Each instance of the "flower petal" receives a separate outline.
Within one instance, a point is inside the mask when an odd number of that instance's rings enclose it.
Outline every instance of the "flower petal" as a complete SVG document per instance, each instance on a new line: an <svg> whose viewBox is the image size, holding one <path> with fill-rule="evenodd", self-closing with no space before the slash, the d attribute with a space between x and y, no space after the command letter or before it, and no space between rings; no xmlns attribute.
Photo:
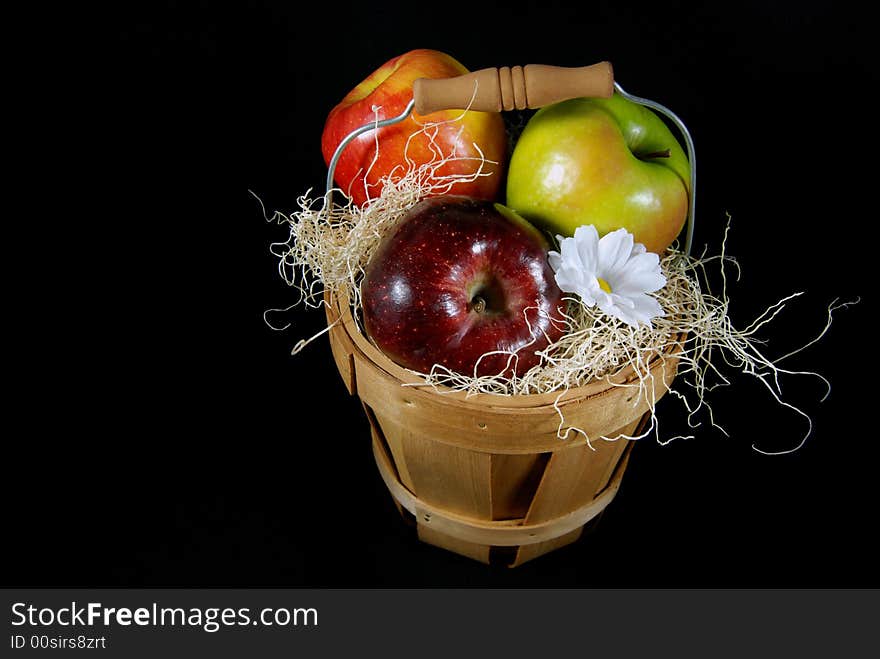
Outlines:
<svg viewBox="0 0 880 659"><path fill-rule="evenodd" d="M659 266L659 257L653 253L644 253L631 258L624 269L618 273L615 281L608 281L613 291L622 295L627 295L657 291L666 285L666 279Z"/></svg>
<svg viewBox="0 0 880 659"><path fill-rule="evenodd" d="M651 320L656 317L664 317L665 313L660 304L655 298L646 294L640 294L629 298L634 302L633 315L640 321L652 327Z"/></svg>
<svg viewBox="0 0 880 659"><path fill-rule="evenodd" d="M597 271L606 281L624 267L633 250L633 237L629 232L622 228L607 234L600 239L598 245L598 266Z"/></svg>
<svg viewBox="0 0 880 659"><path fill-rule="evenodd" d="M583 279L580 270L564 263L555 273L555 280L560 289L564 292L577 292L582 285Z"/></svg>
<svg viewBox="0 0 880 659"><path fill-rule="evenodd" d="M659 268L659 257L656 253L650 252L640 252L642 253L632 255L628 261L627 266L628 268L644 270L654 270Z"/></svg>
<svg viewBox="0 0 880 659"><path fill-rule="evenodd" d="M592 225L581 225L575 229L574 239L579 242L588 240L597 243L599 242L599 237L598 232L595 226L591 224Z"/></svg>
<svg viewBox="0 0 880 659"><path fill-rule="evenodd" d="M632 234L621 228L600 238L594 225L582 225L576 229L573 237L557 236L560 251L548 251L548 262L554 271L556 281L562 292L578 294L587 307L597 306L606 314L636 328L642 323L650 324L652 318L664 315L659 302L648 294L662 288L666 283L657 254L647 252L643 244L634 242ZM602 287L605 283L611 287L611 293ZM605 281L601 286L599 277Z"/></svg>
<svg viewBox="0 0 880 659"><path fill-rule="evenodd" d="M563 263L572 267L576 267L582 269L589 264L583 264L581 260L580 255L577 248L576 239L572 238L563 238L560 243L560 252Z"/></svg>
<svg viewBox="0 0 880 659"><path fill-rule="evenodd" d="M618 319L633 327L638 327L637 319L633 316L632 309L628 309L612 302L612 296L607 296L607 300L600 300L598 304L599 308L608 315Z"/></svg>
<svg viewBox="0 0 880 659"><path fill-rule="evenodd" d="M598 255L598 249L599 239L598 232L594 225L581 225L575 231L574 238L574 242L577 247L578 254L582 265L587 272L594 274L597 270L599 264Z"/></svg>
<svg viewBox="0 0 880 659"><path fill-rule="evenodd" d="M615 305L621 308L630 308L630 309L634 307L634 303L630 297L616 294L612 294L612 299Z"/></svg>
<svg viewBox="0 0 880 659"><path fill-rule="evenodd" d="M591 288L589 284L590 277L586 277L582 269L564 263L554 275L556 283L563 292L578 294L584 301L587 306L593 306L595 303L594 297L591 293Z"/></svg>

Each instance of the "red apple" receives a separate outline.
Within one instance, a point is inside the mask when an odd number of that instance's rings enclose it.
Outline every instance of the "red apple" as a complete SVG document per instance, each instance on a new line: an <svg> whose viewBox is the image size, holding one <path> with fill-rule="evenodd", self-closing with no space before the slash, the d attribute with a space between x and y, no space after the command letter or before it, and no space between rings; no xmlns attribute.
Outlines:
<svg viewBox="0 0 880 659"><path fill-rule="evenodd" d="M403 175L407 158L417 165L433 162L437 156L427 135L421 134L407 144L408 140L428 122L448 122L439 125L434 144L445 157L454 155L478 160L458 160L448 163L438 170L437 176L474 174L478 168L480 155L498 164L485 163L483 170L492 176L482 176L471 182L457 182L449 192L484 199L496 199L502 180L508 143L501 114L470 111L462 115L462 110L446 110L422 116L414 113L403 122L379 129L377 157L376 130L366 131L345 148L335 170L335 183L359 205L381 194L380 180L390 174ZM464 66L447 54L433 50L421 49L411 51L390 60L355 87L328 115L322 135L322 153L328 165L337 146L354 129L375 121L394 117L402 113L412 98L412 83L419 78L450 78L469 72ZM377 115L373 106L380 107Z"/></svg>
<svg viewBox="0 0 880 659"><path fill-rule="evenodd" d="M437 363L459 373L473 376L478 360L477 375L509 374L507 353L479 358L490 351L517 352L517 358L510 361L519 376L540 361L536 353L561 336L564 329L559 311L562 295L547 260L548 244L540 232L505 206L462 196L448 195L420 201L381 243L368 265L361 289L366 333L380 350L400 365L424 373Z"/></svg>

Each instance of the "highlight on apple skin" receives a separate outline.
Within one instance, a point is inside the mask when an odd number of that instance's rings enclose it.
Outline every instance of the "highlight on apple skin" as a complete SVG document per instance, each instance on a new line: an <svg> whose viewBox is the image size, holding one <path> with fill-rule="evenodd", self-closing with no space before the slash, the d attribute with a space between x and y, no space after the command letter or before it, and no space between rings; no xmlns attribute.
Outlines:
<svg viewBox="0 0 880 659"><path fill-rule="evenodd" d="M416 166L437 161L437 149L446 157L456 156L455 160L445 163L436 173L438 177L453 175L468 176L478 171L482 159L494 162L484 162L482 171L491 175L455 183L449 192L489 200L497 199L507 161L507 138L502 117L497 113L456 110L441 111L422 116L414 113L401 123L379 129L377 152L376 130L364 132L343 150L335 172L335 184L359 206L382 193L381 179L389 175L399 176L405 173L406 161L412 161ZM401 114L412 98L412 83L419 78L449 78L468 73L468 69L448 54L431 49L416 49L391 59L356 86L329 112L322 134L322 153L328 165L336 148L347 135L358 127ZM433 141L423 133L410 140L427 123L438 123Z"/></svg>
<svg viewBox="0 0 880 659"><path fill-rule="evenodd" d="M458 373L484 375L521 375L541 360L535 353L563 335L562 297L547 259L548 244L540 232L502 205L461 196L449 195L421 201L411 209L395 230L384 238L367 267L361 290L366 335L394 362L418 372L429 372L435 363ZM496 354L480 359L486 352L499 351L517 352L516 361L507 354Z"/></svg>
<svg viewBox="0 0 880 659"><path fill-rule="evenodd" d="M530 119L513 150L508 172L506 203L534 224L554 235L572 236L577 226L594 224L601 235L623 227L650 251L661 253L677 238L687 217L690 170L684 151L666 124L650 110L616 94L610 99L574 99L542 108Z"/></svg>

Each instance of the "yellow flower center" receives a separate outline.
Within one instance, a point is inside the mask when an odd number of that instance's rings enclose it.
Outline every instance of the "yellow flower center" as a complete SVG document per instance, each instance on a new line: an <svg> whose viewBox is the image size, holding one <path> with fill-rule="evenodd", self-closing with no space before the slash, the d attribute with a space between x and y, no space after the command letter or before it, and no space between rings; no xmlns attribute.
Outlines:
<svg viewBox="0 0 880 659"><path fill-rule="evenodd" d="M610 286L607 281L600 277L597 277L598 284L602 290L608 294L612 294L612 290Z"/></svg>

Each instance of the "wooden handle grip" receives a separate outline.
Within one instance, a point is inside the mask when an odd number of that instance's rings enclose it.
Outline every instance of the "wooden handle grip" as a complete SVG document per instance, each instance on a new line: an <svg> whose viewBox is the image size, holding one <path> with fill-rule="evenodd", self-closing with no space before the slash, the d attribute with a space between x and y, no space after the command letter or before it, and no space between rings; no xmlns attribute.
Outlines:
<svg viewBox="0 0 880 659"><path fill-rule="evenodd" d="M413 82L413 94L416 113L423 115L445 109L466 109L495 112L517 109L534 109L572 98L585 97L609 98L613 92L613 71L610 62L601 62L590 66L573 68L531 64L524 67L519 66L484 69L453 78L441 79L420 78Z"/></svg>

